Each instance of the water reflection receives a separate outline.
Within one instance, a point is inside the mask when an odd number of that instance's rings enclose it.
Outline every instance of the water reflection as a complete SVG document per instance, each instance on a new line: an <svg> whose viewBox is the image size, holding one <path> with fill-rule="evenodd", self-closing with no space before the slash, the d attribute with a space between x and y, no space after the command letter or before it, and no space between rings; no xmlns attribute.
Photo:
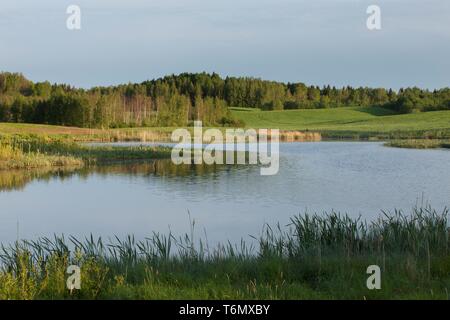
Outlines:
<svg viewBox="0 0 450 320"><path fill-rule="evenodd" d="M62 180L72 177L76 173L80 173L80 168L44 168L46 169L18 170L0 170L0 191L19 191L24 189L27 184L35 180L46 182L56 178Z"/></svg>
<svg viewBox="0 0 450 320"><path fill-rule="evenodd" d="M202 234L206 230L210 241L238 241L242 237L258 234L264 224L288 224L292 216L307 211L320 213L333 210L347 213L355 217L360 215L369 220L379 216L382 210L402 209L408 212L417 200L426 199L439 211L449 205L450 185L450 152L442 150L416 150L387 148L378 143L360 142L283 143L280 147L280 172L273 176L260 176L260 166L237 165L233 166L175 165L169 160L161 160L144 163L132 163L84 168L18 171L0 171L0 243L8 243L18 238L29 239L56 234L74 235L80 239L91 234L105 238L116 235L122 238L128 234L132 234L141 239L154 231L165 233L170 229L177 236L189 231L189 214L197 223L197 231Z"/></svg>
<svg viewBox="0 0 450 320"><path fill-rule="evenodd" d="M91 175L106 176L111 175L149 177L153 176L158 177L201 177L210 178L216 176L219 171L239 170L238 166L226 165L208 165L204 164L176 165L172 163L172 160L156 160L145 162L132 162L110 165L102 165L86 167L81 168L77 167L35 169L27 170L0 170L0 191L6 192L11 191L21 191L30 183L34 181L45 182L49 182L53 180L63 181L75 177L82 179L86 179Z"/></svg>

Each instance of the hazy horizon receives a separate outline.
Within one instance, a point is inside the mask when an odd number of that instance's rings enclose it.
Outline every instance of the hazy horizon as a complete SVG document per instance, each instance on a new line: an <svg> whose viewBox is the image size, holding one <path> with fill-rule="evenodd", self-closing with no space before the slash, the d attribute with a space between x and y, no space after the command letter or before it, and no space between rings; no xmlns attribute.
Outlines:
<svg viewBox="0 0 450 320"><path fill-rule="evenodd" d="M413 86L435 89L449 86L450 62L450 2L443 0L430 0L425 3L419 0L370 1L362 0L259 0L224 1L188 0L183 1L167 0L131 0L124 3L118 0L80 0L60 1L44 0L38 3L31 0L20 1L4 0L0 9L0 71L21 72L32 81L49 81L53 83L65 83L78 87L106 86L143 81L185 72L215 72L222 76L246 76L284 82L302 82L308 85L354 86L381 87L396 89ZM382 30L370 31L366 28L366 8L372 4L380 5L382 12ZM66 8L72 4L81 6L81 30L71 31L66 28Z"/></svg>

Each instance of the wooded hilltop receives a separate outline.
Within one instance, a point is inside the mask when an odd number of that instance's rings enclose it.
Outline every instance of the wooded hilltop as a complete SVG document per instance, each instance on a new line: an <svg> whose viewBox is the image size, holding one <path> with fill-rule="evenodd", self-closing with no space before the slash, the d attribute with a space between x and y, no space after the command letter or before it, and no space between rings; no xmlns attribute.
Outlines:
<svg viewBox="0 0 450 320"><path fill-rule="evenodd" d="M19 73L2 72L0 76L0 122L22 122L96 128L107 128L149 126L188 126L194 120L202 120L205 125L214 126L240 126L245 125L232 117L229 107L259 108L265 110L332 108L351 106L369 107L374 106L387 108L399 113L424 112L438 110L450 110L450 87L432 91L414 87L395 91L391 89L359 87L355 88L348 86L342 88L310 86L300 83L285 83L246 77L231 77L221 78L217 73L185 73L165 77L136 84L131 83L122 85L85 89L77 88L64 84L52 84L48 82L32 82Z"/></svg>

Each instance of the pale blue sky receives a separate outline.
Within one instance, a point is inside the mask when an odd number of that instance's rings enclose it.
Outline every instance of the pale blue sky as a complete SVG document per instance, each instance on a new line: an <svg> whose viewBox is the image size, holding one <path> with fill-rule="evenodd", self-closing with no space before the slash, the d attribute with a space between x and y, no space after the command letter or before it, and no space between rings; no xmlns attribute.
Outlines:
<svg viewBox="0 0 450 320"><path fill-rule="evenodd" d="M310 84L352 85L393 87L412 86L435 88L450 86L450 0L198 0L0 0L0 70L21 72L34 81L62 82L83 87L141 81L173 73L188 72L214 71L224 76L252 76L281 81L300 81ZM369 32L366 27L366 9L369 4L378 4L382 10L382 30ZM66 29L66 7L71 4L80 5L82 12L82 31L70 31Z"/></svg>

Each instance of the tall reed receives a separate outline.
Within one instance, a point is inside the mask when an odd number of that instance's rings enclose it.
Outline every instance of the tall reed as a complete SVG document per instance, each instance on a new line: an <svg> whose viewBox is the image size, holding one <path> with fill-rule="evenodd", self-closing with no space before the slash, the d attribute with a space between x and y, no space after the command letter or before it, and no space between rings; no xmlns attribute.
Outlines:
<svg viewBox="0 0 450 320"><path fill-rule="evenodd" d="M320 293L322 297L337 296L353 298L365 296L382 297L418 295L429 297L430 292L443 296L450 280L448 209L438 212L429 207L417 207L408 215L396 209L392 214L384 212L378 219L369 222L335 212L323 215L309 214L294 216L289 225L264 226L262 232L251 241L227 242L210 247L206 235L195 240L195 222L191 220L191 231L183 236L177 237L171 233L166 235L155 232L143 239L137 239L131 235L122 239L116 237L107 241L91 236L81 239L73 237L57 236L29 241L18 241L12 244L0 246L0 297L27 298L72 297L62 284L67 266L73 264L81 266L85 287L76 297L92 298L116 296L118 289L121 297L130 288L134 290L149 290L159 297L160 293L151 290L169 290L168 297L188 297L174 293L175 288L188 291L190 296L199 298L203 294L199 287L208 283L216 293L233 292L229 297L242 298L292 298L301 296L314 297L315 293ZM378 293L364 291L365 268L372 264L378 264L382 267L385 290ZM219 297L209 291L207 297ZM305 286L316 290L304 292ZM234 287L238 291L226 291Z"/></svg>

